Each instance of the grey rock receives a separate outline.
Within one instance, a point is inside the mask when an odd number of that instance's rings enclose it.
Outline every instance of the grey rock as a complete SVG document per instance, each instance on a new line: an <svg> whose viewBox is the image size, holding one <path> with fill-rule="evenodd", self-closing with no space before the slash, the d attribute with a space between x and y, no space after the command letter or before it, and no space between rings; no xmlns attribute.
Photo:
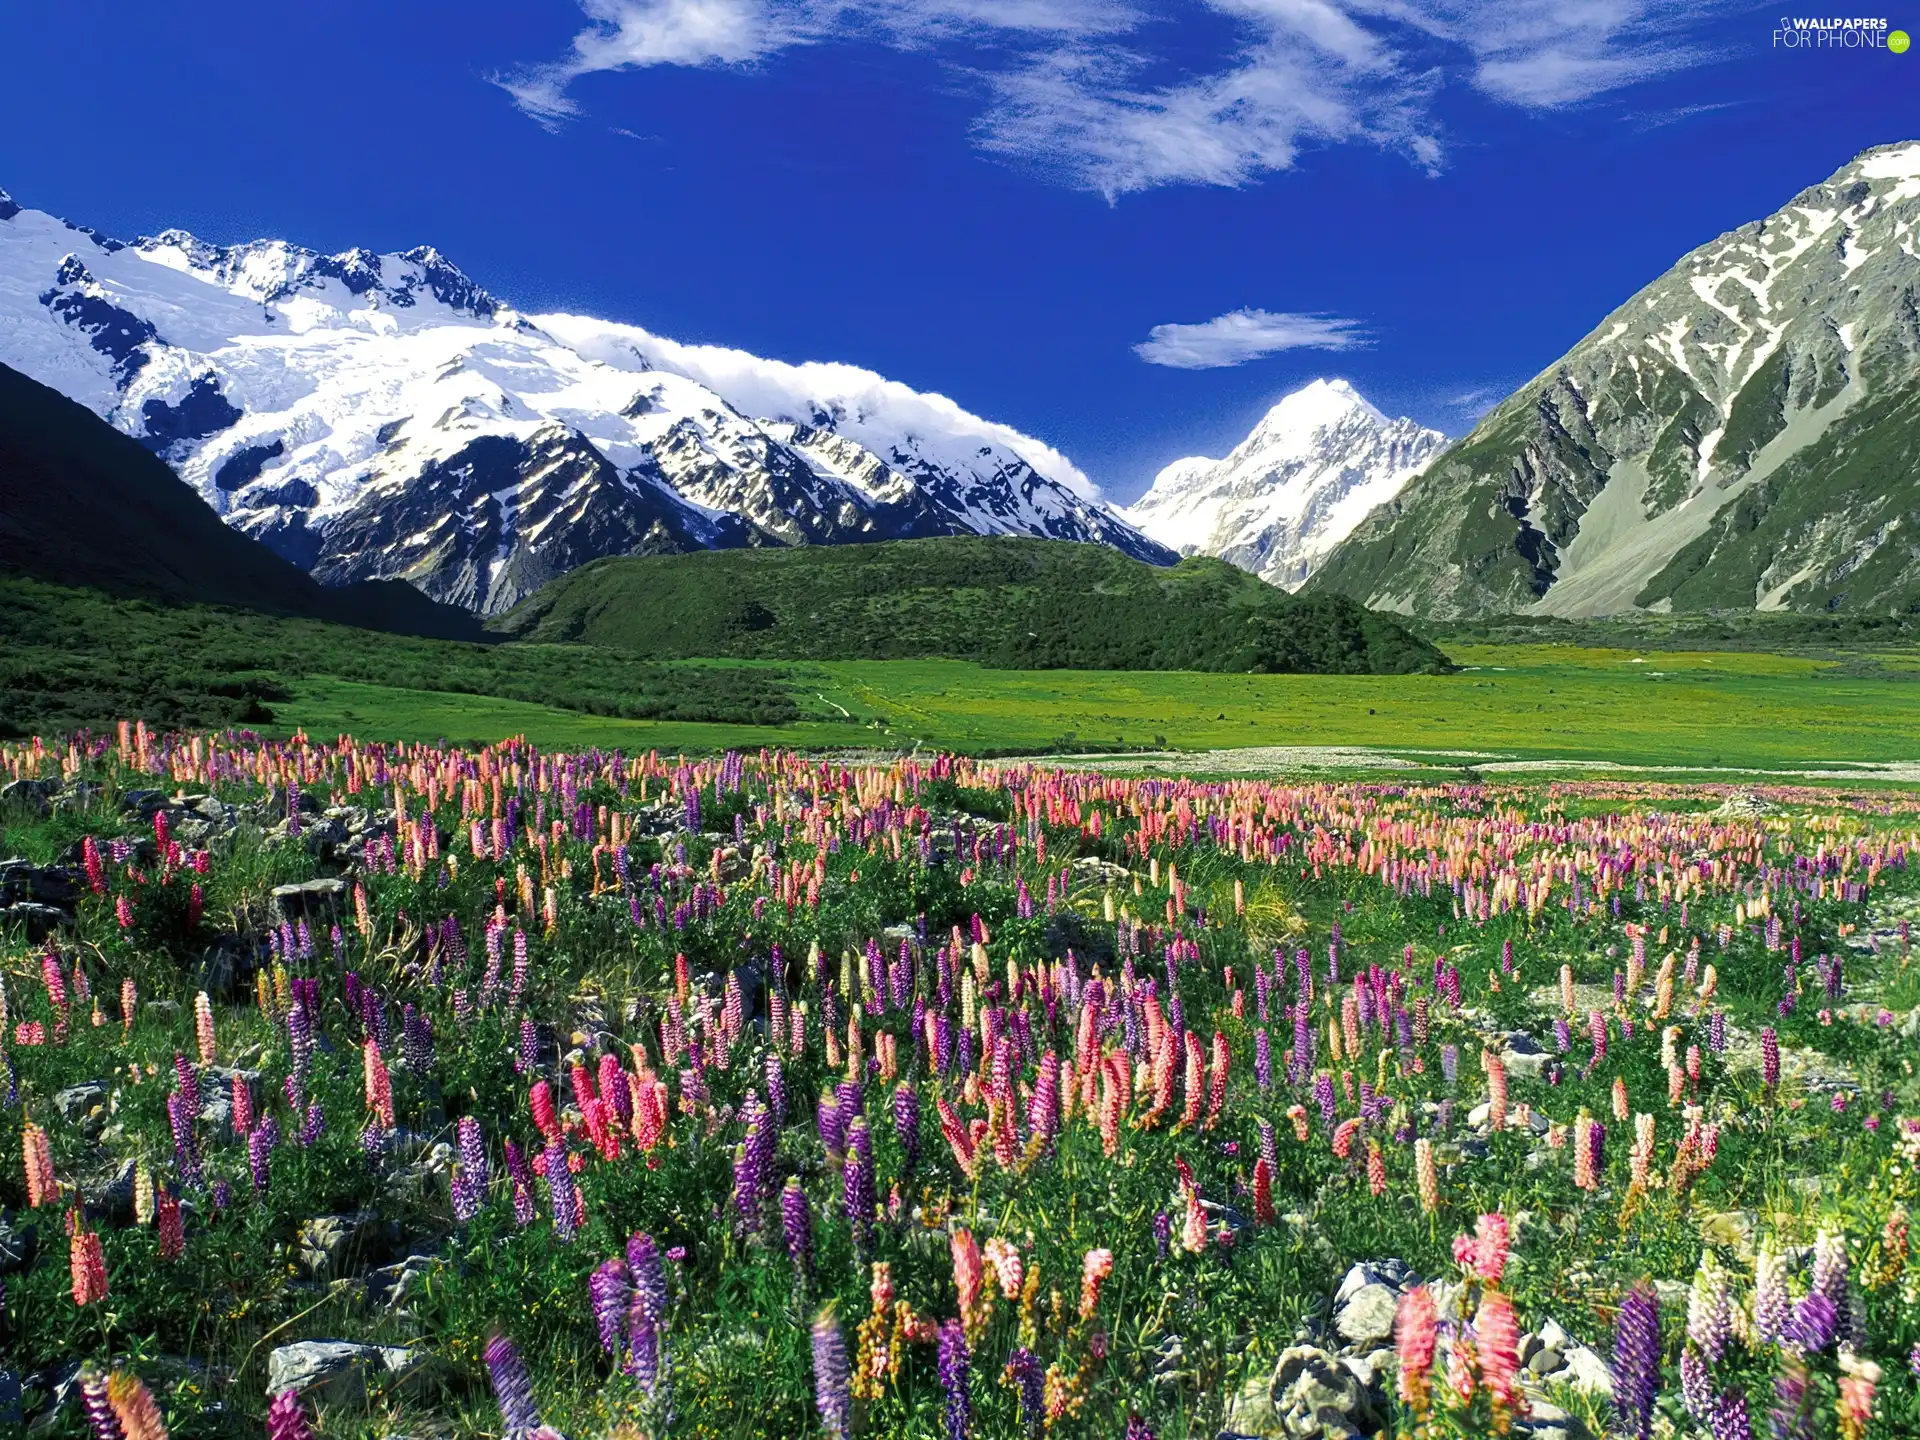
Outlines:
<svg viewBox="0 0 1920 1440"><path fill-rule="evenodd" d="M365 1401L370 1382L390 1387L416 1376L423 1364L418 1352L408 1348L357 1344L338 1340L309 1340L278 1347L269 1354L267 1388L269 1395L292 1389L329 1405L357 1405Z"/></svg>
<svg viewBox="0 0 1920 1440"><path fill-rule="evenodd" d="M1365 1353L1392 1337L1399 1304L1399 1295L1387 1285L1375 1282L1363 1285L1338 1306L1334 1315L1334 1328L1339 1337L1353 1350Z"/></svg>
<svg viewBox="0 0 1920 1440"><path fill-rule="evenodd" d="M130 1224L134 1217L134 1197L136 1161L130 1158L124 1161L111 1173L95 1184L82 1187L82 1199L89 1211L115 1224Z"/></svg>
<svg viewBox="0 0 1920 1440"><path fill-rule="evenodd" d="M297 1232L297 1260L301 1269L312 1279L327 1279L347 1272L356 1260L381 1253L392 1253L387 1247L394 1241L390 1228L370 1211L316 1217L302 1223Z"/></svg>
<svg viewBox="0 0 1920 1440"><path fill-rule="evenodd" d="M21 779L0 787L0 806L15 806L43 817L51 813L53 797L59 791L59 782L45 779Z"/></svg>
<svg viewBox="0 0 1920 1440"><path fill-rule="evenodd" d="M1286 1434L1296 1440L1337 1440L1378 1430L1382 1418L1367 1387L1348 1369L1324 1351L1311 1347L1295 1346L1282 1353L1274 1373L1271 1392Z"/></svg>
<svg viewBox="0 0 1920 1440"><path fill-rule="evenodd" d="M1575 1389L1588 1394L1611 1397L1613 1391L1611 1370L1607 1362L1585 1345L1573 1345L1565 1351L1565 1378Z"/></svg>
<svg viewBox="0 0 1920 1440"><path fill-rule="evenodd" d="M0 1276L22 1270L33 1260L36 1249L37 1228L31 1225L19 1226L11 1212L0 1209Z"/></svg>
<svg viewBox="0 0 1920 1440"><path fill-rule="evenodd" d="M87 1115L97 1106L105 1104L108 1094L108 1084L104 1081L88 1081L67 1088L55 1093L52 1098L54 1106L64 1120L75 1121Z"/></svg>
<svg viewBox="0 0 1920 1440"><path fill-rule="evenodd" d="M1593 1440L1592 1433L1583 1420L1538 1397L1530 1397L1530 1416L1515 1422L1511 1434L1529 1440Z"/></svg>
<svg viewBox="0 0 1920 1440"><path fill-rule="evenodd" d="M280 919L294 924L301 919L331 919L341 913L350 893L348 883L338 877L324 877L304 882L273 887L272 898Z"/></svg>

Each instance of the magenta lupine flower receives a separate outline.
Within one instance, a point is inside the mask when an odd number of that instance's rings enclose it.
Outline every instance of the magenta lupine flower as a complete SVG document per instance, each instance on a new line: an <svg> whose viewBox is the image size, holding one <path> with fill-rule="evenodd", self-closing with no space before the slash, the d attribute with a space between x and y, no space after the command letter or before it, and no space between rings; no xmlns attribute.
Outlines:
<svg viewBox="0 0 1920 1440"><path fill-rule="evenodd" d="M512 1340L497 1332L486 1342L483 1357L500 1412L507 1440L522 1440L541 1423L533 1401L530 1379L524 1362Z"/></svg>
<svg viewBox="0 0 1920 1440"><path fill-rule="evenodd" d="M837 1319L830 1307L817 1316L810 1329L816 1389L816 1403L823 1426L831 1440L846 1440L850 1433L852 1410L846 1347Z"/></svg>
<svg viewBox="0 0 1920 1440"><path fill-rule="evenodd" d="M949 1319L940 1327L938 1347L937 1368L939 1380L946 1393L945 1411L947 1440L967 1440L971 1422L970 1355L962 1324L958 1319Z"/></svg>
<svg viewBox="0 0 1920 1440"><path fill-rule="evenodd" d="M1592 1046L1589 1070L1596 1070L1605 1061L1608 1051L1608 1027L1605 1012L1594 1009L1589 1016L1589 1029Z"/></svg>
<svg viewBox="0 0 1920 1440"><path fill-rule="evenodd" d="M1771 1091L1778 1087L1780 1076L1780 1057L1777 1034L1773 1027L1764 1027L1761 1032L1762 1062L1762 1076L1764 1088Z"/></svg>
<svg viewBox="0 0 1920 1440"><path fill-rule="evenodd" d="M789 1177L781 1194L782 1226L786 1249L801 1277L811 1276L813 1269L813 1240L811 1214L808 1202L797 1177Z"/></svg>
<svg viewBox="0 0 1920 1440"><path fill-rule="evenodd" d="M286 1389L273 1396L268 1410L268 1428L269 1440L313 1440L313 1433L306 1416L297 1390Z"/></svg>
<svg viewBox="0 0 1920 1440"><path fill-rule="evenodd" d="M589 1280L589 1296L603 1350L609 1355L618 1358L623 1341L632 1295L629 1271L624 1258L614 1257L603 1262L593 1273Z"/></svg>
<svg viewBox="0 0 1920 1440"><path fill-rule="evenodd" d="M1622 1303L1618 1317L1612 1370L1615 1407L1620 1421L1620 1434L1628 1440L1649 1440L1660 1369L1660 1340L1657 1296L1651 1285L1643 1282L1632 1289Z"/></svg>

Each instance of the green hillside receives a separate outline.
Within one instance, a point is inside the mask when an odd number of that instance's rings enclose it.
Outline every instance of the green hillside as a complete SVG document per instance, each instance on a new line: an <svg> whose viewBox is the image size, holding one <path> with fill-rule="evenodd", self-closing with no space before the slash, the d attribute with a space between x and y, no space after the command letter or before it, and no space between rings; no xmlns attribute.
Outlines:
<svg viewBox="0 0 1920 1440"><path fill-rule="evenodd" d="M597 561L563 577L494 623L499 631L518 639L590 644L653 658L725 657L800 660L954 658L1002 668L1358 674L1403 674L1444 667L1442 652L1395 622L1337 595L1295 598L1217 559L1192 558L1170 568L1152 567L1100 546L1017 538L963 537L845 546L731 551Z"/></svg>

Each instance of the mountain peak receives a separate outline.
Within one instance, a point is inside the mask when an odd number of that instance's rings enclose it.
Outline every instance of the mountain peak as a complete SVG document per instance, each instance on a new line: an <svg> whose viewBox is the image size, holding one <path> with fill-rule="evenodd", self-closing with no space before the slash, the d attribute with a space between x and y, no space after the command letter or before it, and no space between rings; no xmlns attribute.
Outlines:
<svg viewBox="0 0 1920 1440"><path fill-rule="evenodd" d="M1387 502L1445 446L1445 437L1408 419L1390 420L1345 380L1320 378L1290 393L1272 407L1247 438L1223 460L1189 456L1162 468L1149 490L1127 513L1149 536L1186 553L1202 553L1225 559L1285 588L1300 585L1322 555L1344 538L1374 506Z"/></svg>

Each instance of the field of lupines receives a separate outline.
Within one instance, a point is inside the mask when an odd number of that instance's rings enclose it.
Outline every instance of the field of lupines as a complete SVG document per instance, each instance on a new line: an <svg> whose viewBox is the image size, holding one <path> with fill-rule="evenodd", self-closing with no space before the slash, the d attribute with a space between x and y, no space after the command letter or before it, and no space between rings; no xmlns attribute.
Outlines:
<svg viewBox="0 0 1920 1440"><path fill-rule="evenodd" d="M1585 784L1427 787L1128 779L939 757L856 764L780 752L709 759L149 734L138 728L1 749L0 950L0 1421L50 1436L1025 1436L1840 1436L1920 1435L1920 1266L1909 1266L1908 1210L1920 1196L1920 976L1910 964L1920 806L1914 796Z"/></svg>

